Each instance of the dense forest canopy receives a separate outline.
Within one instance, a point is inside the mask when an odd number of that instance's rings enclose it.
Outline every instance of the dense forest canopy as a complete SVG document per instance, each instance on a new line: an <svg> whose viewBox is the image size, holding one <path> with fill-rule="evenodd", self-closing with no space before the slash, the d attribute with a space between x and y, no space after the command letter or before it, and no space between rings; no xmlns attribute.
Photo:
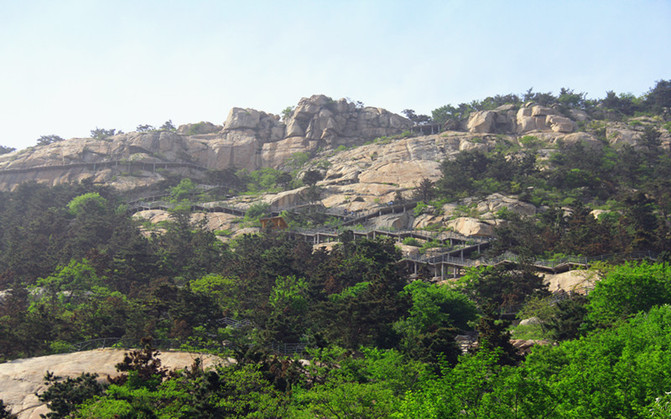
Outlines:
<svg viewBox="0 0 671 419"><path fill-rule="evenodd" d="M118 366L120 375L103 387L92 374L62 381L47 376L51 388L39 397L50 404L54 417L388 417L446 418L462 415L488 417L669 417L671 354L671 239L671 150L659 141L661 129L670 129L671 81L660 81L643 97L609 92L604 99L592 101L566 88L557 96L529 91L522 96L507 95L434 110L431 120L440 123L463 118L469 112L529 101L587 112L592 119L583 126L601 140L601 144L560 144L546 152L540 138L522 137L523 148L501 138L493 151L467 150L441 162L438 182L422 181L414 197L422 203L415 210L428 210L463 198L498 193L513 194L543 210L527 218L503 210L488 256L515 253L518 261L471 269L449 284L432 283L421 273L411 278L396 243L391 238L357 239L346 230L332 250L317 249L287 232L270 229L223 242L192 218L188 198L194 186L186 179L170 189L171 198L179 203L159 229L148 230L131 217L123 197L110 188L86 183L50 187L28 182L0 195L0 360L71 351L78 342L99 338L116 338L143 344ZM551 294L533 264L534 259L562 255L603 256L607 261L591 268L602 278L589 294ZM152 345L168 339L182 348L234 357L238 363L206 371L197 364L183 371L166 371ZM650 117L637 146L609 146L601 121L624 118L641 114ZM256 173L227 173L238 189L291 188L292 177L268 170ZM554 345L536 345L526 357L512 345L510 336L523 330L513 325L514 316L538 320L530 336ZM479 343L464 354L456 337L476 333ZM317 172L302 180L316 191ZM298 352L284 355L276 349L289 344ZM651 258L623 261L641 252ZM268 208L255 208L255 220Z"/></svg>

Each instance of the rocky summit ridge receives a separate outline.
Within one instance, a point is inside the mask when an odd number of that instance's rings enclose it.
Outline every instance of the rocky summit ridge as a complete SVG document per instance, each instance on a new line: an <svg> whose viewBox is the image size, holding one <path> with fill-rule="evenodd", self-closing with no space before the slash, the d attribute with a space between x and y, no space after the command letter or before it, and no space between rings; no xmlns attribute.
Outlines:
<svg viewBox="0 0 671 419"><path fill-rule="evenodd" d="M520 136L532 135L549 147L559 141L597 144L601 141L589 133L577 129L588 120L588 115L577 109L563 115L559 110L531 103L520 106L504 105L492 110L472 112L468 119L459 122L451 121L441 126L416 125L408 119L381 108L369 107L343 99L334 100L322 94L302 99L282 117L253 109L232 108L222 126L207 122L181 125L177 130L156 130L126 133L104 138L75 138L0 155L0 190L12 190L22 182L33 180L51 185L85 181L108 185L122 191L150 188L170 176L203 180L207 172L234 168L252 170L264 167L283 168L299 152L323 163L320 168L325 175L324 186L330 187L327 203L338 201L338 195L352 195L363 191L382 199L398 190L402 191L415 186L421 178L436 179L439 175L439 162L462 150L475 149L491 150L503 141L522 147ZM605 127L607 140L614 144L635 144L641 130L623 123L608 122ZM663 142L669 142L668 133L664 133Z"/></svg>
<svg viewBox="0 0 671 419"><path fill-rule="evenodd" d="M316 95L309 98L303 98L284 121L277 115L250 109L232 108L222 126L207 122L182 125L176 131L158 130L122 134L102 139L78 138L30 148L0 156L0 189L11 189L23 181L34 180L52 185L89 179L95 183L106 183L122 191L150 185L165 177L155 169L169 170L183 176L196 176L204 170L219 170L229 168L254 170L263 167L278 167L296 152L312 152L316 150L354 145L378 137L399 134L413 126L409 120L380 108L364 107L342 99L335 101L323 95ZM137 169L140 162L146 165Z"/></svg>

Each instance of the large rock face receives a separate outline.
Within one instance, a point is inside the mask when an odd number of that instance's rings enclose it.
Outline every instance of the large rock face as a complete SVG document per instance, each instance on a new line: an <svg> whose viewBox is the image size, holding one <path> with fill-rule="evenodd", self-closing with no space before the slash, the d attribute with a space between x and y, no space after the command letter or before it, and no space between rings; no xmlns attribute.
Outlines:
<svg viewBox="0 0 671 419"><path fill-rule="evenodd" d="M44 146L34 147L0 156L0 190L12 189L20 182L34 180L52 185L85 180L107 184L122 190L152 185L165 178L161 172L166 170L181 176L202 177L207 171L231 168L254 170L264 166L279 167L296 152L312 152L316 149L359 144L377 137L399 134L413 125L409 120L380 108L361 107L342 99L335 101L322 94L301 100L287 121L281 121L279 116L251 109L232 108L222 127L208 122L183 125L175 132L170 131L136 132L118 135L106 139L76 138Z"/></svg>
<svg viewBox="0 0 671 419"><path fill-rule="evenodd" d="M551 108L541 106L531 103L527 103L515 112L512 105L505 105L490 111L478 111L471 114L467 123L467 128L470 133L488 133L521 134L538 131L548 131L565 134L573 132L575 128L573 120L567 117L563 116L557 111Z"/></svg>
<svg viewBox="0 0 671 419"><path fill-rule="evenodd" d="M99 349L89 351L22 359L0 364L0 398L11 408L13 413L18 413L18 419L39 419L41 414L47 414L49 410L44 403L39 401L35 393L41 393L47 389L42 380L47 370L53 372L56 376L67 377L75 377L84 372L97 373L103 381L107 375L113 376L118 375L114 365L123 361L124 351L113 349ZM180 369L192 365L196 357L203 357L203 366L207 368L220 363L229 362L213 356L183 352L162 352L159 356L164 366L170 369Z"/></svg>

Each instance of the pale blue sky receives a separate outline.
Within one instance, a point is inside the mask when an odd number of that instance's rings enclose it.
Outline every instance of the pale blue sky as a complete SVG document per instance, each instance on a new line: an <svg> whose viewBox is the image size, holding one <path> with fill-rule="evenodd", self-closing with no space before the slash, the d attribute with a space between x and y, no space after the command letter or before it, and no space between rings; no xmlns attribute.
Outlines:
<svg viewBox="0 0 671 419"><path fill-rule="evenodd" d="M198 0L170 1L0 0L0 145L22 148L35 144L40 135L55 134L65 138L86 137L94 127L132 131L138 124L160 125L170 118L175 125L204 120L222 125L231 107L249 107L275 114L306 96L322 93L337 99L343 97L399 112L408 107L425 114L442 105L466 102L497 94L522 93L529 88L556 93L565 86L594 98L604 97L607 90L643 94L659 79L671 79L671 0L543 1L479 1L475 0L413 1L334 0L326 1L212 1Z"/></svg>

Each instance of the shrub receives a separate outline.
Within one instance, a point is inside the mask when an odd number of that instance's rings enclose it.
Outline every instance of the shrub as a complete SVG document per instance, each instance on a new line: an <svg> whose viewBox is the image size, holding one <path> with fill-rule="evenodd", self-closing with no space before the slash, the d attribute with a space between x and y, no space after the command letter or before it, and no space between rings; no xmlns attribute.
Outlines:
<svg viewBox="0 0 671 419"><path fill-rule="evenodd" d="M310 159L310 154L306 152L296 152L291 155L285 164L290 168L298 170L303 167Z"/></svg>
<svg viewBox="0 0 671 419"><path fill-rule="evenodd" d="M109 137L119 134L123 134L123 131L114 129L101 129L96 127L96 129L90 131L91 137L91 138L101 140L107 139Z"/></svg>
<svg viewBox="0 0 671 419"><path fill-rule="evenodd" d="M15 148L11 147L4 146L0 145L0 155L10 153L16 150Z"/></svg>
<svg viewBox="0 0 671 419"><path fill-rule="evenodd" d="M403 239L402 242L404 245L413 246L419 247L421 245L419 241L416 238L412 237L407 237Z"/></svg>
<svg viewBox="0 0 671 419"><path fill-rule="evenodd" d="M525 135L519 139L520 144L527 148L536 148L540 146L541 145L541 141L537 137L528 135Z"/></svg>
<svg viewBox="0 0 671 419"><path fill-rule="evenodd" d="M247 211L245 215L245 221L255 221L260 219L269 214L270 206L268 203L263 202L259 202L251 205Z"/></svg>
<svg viewBox="0 0 671 419"><path fill-rule="evenodd" d="M282 121L284 121L286 122L291 116L292 115L295 108L296 107L291 106L287 106L289 107L284 108L281 112Z"/></svg>
<svg viewBox="0 0 671 419"><path fill-rule="evenodd" d="M414 208L413 212L415 217L417 217L424 213L428 212L429 206L429 205L421 201L419 202L418 202Z"/></svg>
<svg viewBox="0 0 671 419"><path fill-rule="evenodd" d="M94 209L99 210L104 210L107 206L107 200L101 196L96 192L91 192L76 197L71 200L68 204L68 209L71 214L75 215L79 215L85 211L90 211Z"/></svg>

